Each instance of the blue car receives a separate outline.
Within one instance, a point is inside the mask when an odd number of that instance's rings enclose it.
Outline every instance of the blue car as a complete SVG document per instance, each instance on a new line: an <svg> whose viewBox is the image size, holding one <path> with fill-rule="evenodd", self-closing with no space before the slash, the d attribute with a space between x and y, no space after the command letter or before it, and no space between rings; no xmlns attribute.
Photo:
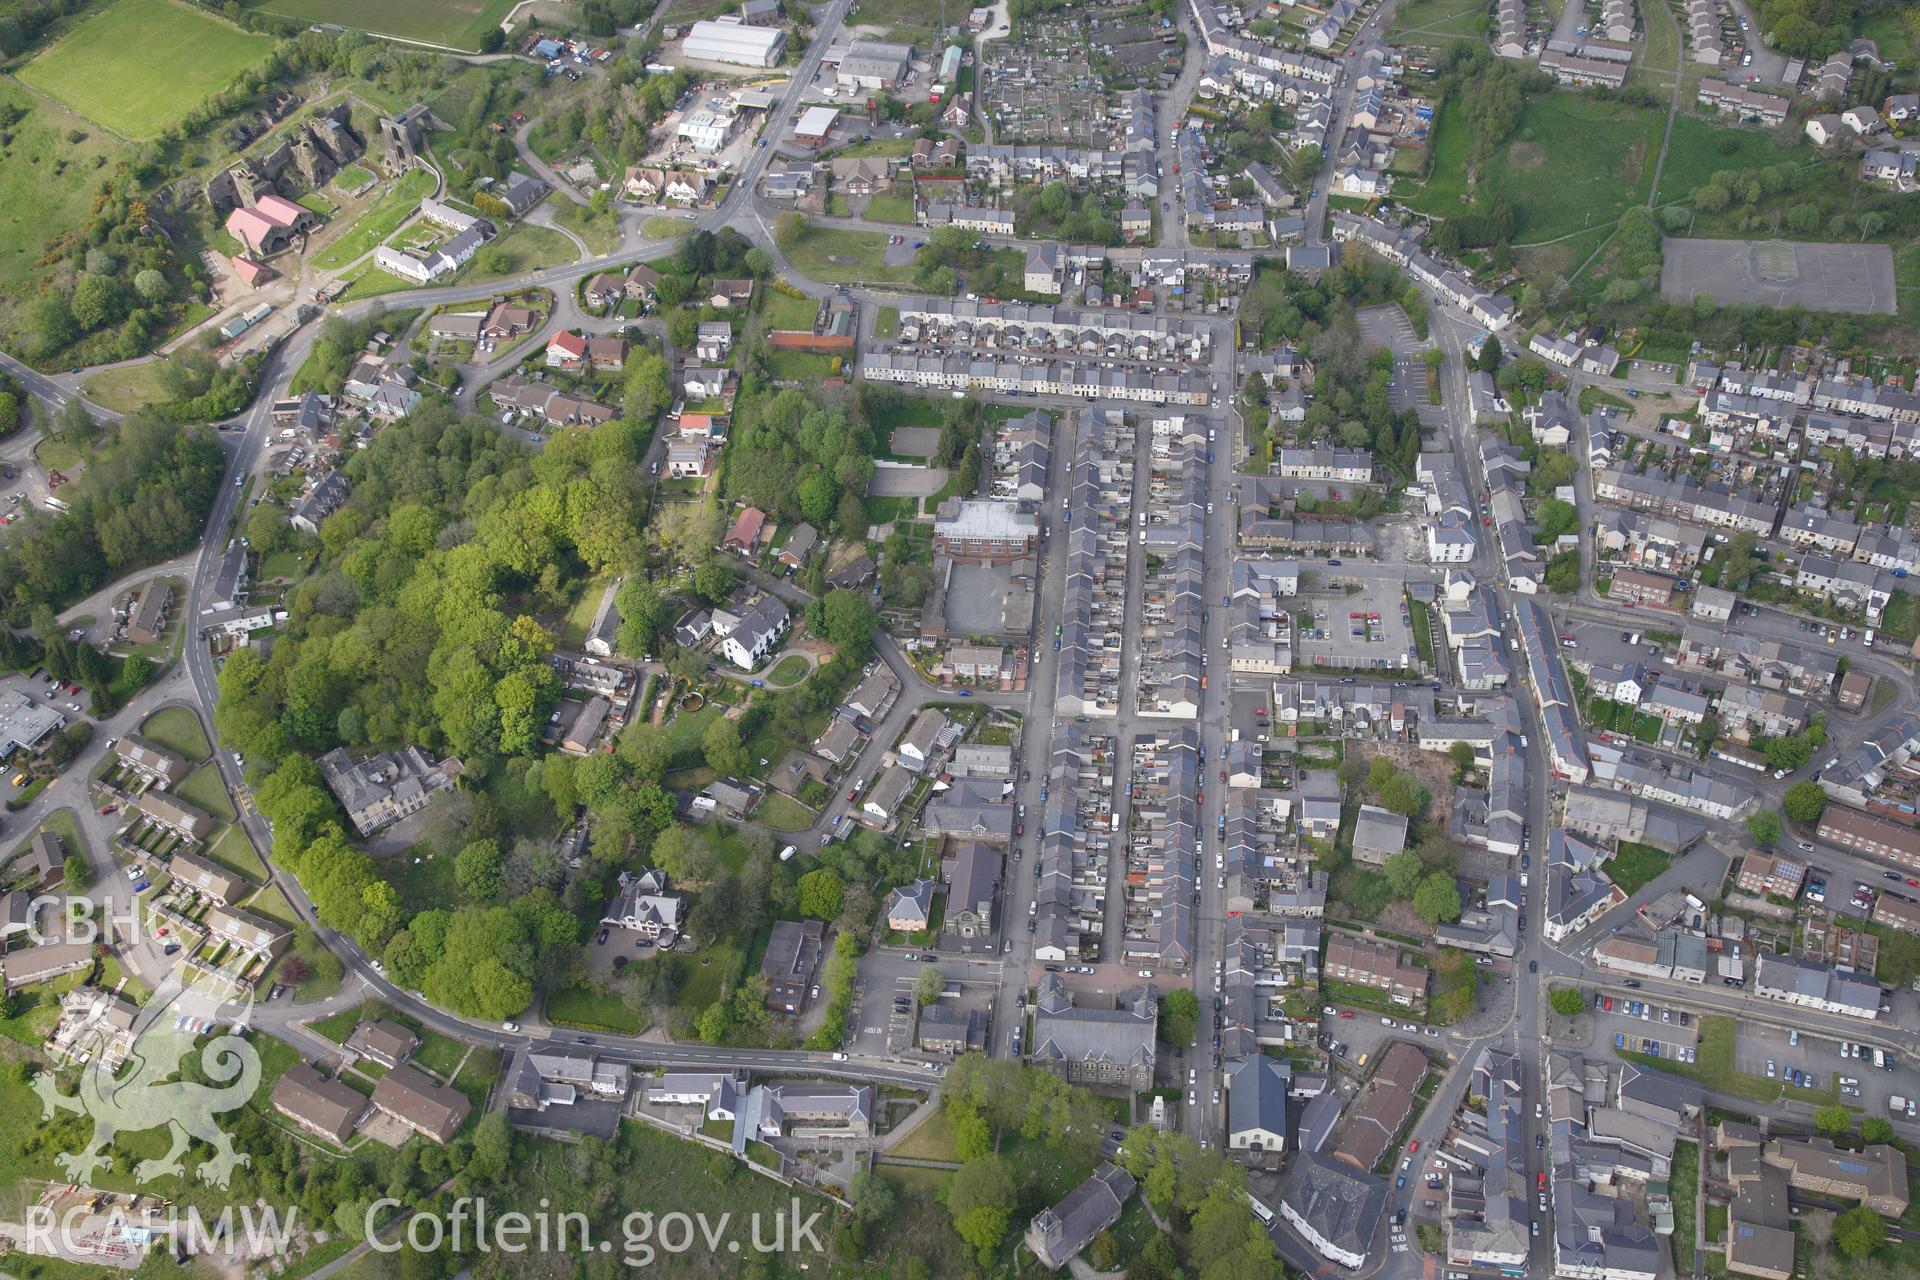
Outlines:
<svg viewBox="0 0 1920 1280"><path fill-rule="evenodd" d="M133 891L137 893L146 891L152 887L150 881L143 880L133 884Z"/></svg>
<svg viewBox="0 0 1920 1280"><path fill-rule="evenodd" d="M974 696L972 689L963 689L959 691L958 696L965 698L970 698Z"/></svg>
<svg viewBox="0 0 1920 1280"><path fill-rule="evenodd" d="M1624 1033L1616 1033L1616 1049L1623 1048L1625 1041L1625 1037Z"/></svg>

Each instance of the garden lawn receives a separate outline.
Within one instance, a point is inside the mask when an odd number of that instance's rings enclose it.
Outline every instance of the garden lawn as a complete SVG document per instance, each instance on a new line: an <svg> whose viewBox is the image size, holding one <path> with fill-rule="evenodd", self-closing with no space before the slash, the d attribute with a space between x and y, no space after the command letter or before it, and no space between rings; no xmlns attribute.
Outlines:
<svg viewBox="0 0 1920 1280"><path fill-rule="evenodd" d="M429 857L422 850L423 846L416 846L396 855L376 860L376 867L383 879L394 885L408 914L444 905L459 899L461 895L454 877L452 856Z"/></svg>
<svg viewBox="0 0 1920 1280"><path fill-rule="evenodd" d="M123 137L139 140L153 138L173 126L210 95L226 87L241 71L264 57L274 44L268 37L248 32L204 10L171 0L115 0L84 18L19 71L19 79Z"/></svg>
<svg viewBox="0 0 1920 1280"><path fill-rule="evenodd" d="M245 906L246 911L293 926L299 925L299 918L284 893L278 887L270 887L250 897Z"/></svg>
<svg viewBox="0 0 1920 1280"><path fill-rule="evenodd" d="M681 981L675 995L674 1005L698 1013L721 997L724 985L739 971L743 958L737 943L730 941L707 947L693 956L674 955L660 956L655 949L655 963L672 963L680 967ZM762 930L763 936L771 930L769 926Z"/></svg>
<svg viewBox="0 0 1920 1280"><path fill-rule="evenodd" d="M788 832L805 830L810 827L816 815L800 803L782 793L774 792L768 795L754 816L757 821L771 830Z"/></svg>
<svg viewBox="0 0 1920 1280"><path fill-rule="evenodd" d="M1698 1185L1700 1149L1697 1142L1684 1141L1676 1144L1671 1164L1671 1188L1674 1223L1672 1238L1676 1270L1679 1275L1691 1275L1694 1270L1694 1261L1696 1189Z"/></svg>
<svg viewBox="0 0 1920 1280"><path fill-rule="evenodd" d="M792 297L776 289L768 289L763 292L766 324L769 330L812 330L819 308L818 300L806 297Z"/></svg>
<svg viewBox="0 0 1920 1280"><path fill-rule="evenodd" d="M174 792L183 801L227 823L233 822L236 815L232 800L220 776L216 765L209 763L194 771Z"/></svg>
<svg viewBox="0 0 1920 1280"><path fill-rule="evenodd" d="M156 712L143 723L139 731L146 738L195 762L204 761L212 752L197 715L185 707L169 707Z"/></svg>
<svg viewBox="0 0 1920 1280"><path fill-rule="evenodd" d="M766 679L771 684L784 687L796 684L806 677L810 669L805 658L797 654L789 654L781 659L768 673Z"/></svg>
<svg viewBox="0 0 1920 1280"><path fill-rule="evenodd" d="M513 6L513 0L259 0L255 7L271 13L303 21L330 23L378 34L448 46L461 51L476 51L485 32L496 27Z"/></svg>
<svg viewBox="0 0 1920 1280"><path fill-rule="evenodd" d="M663 216L654 216L647 219L642 227L643 238L650 240L664 240L673 239L686 233L691 228L687 220Z"/></svg>
<svg viewBox="0 0 1920 1280"><path fill-rule="evenodd" d="M238 874L244 875L258 882L263 882L267 876L266 870L245 831L240 825L232 825L204 855L210 860Z"/></svg>
<svg viewBox="0 0 1920 1280"><path fill-rule="evenodd" d="M51 812L31 831L0 858L0 868L26 850L34 837L42 830L49 831L61 837L70 851L79 851L84 854L87 847L80 837L75 816L70 809L59 809ZM5 880L7 872L0 870L0 880Z"/></svg>
<svg viewBox="0 0 1920 1280"><path fill-rule="evenodd" d="M459 276L460 283L476 283L518 275L544 267L564 265L577 259L576 247L562 233L547 227L521 222L484 248Z"/></svg>
<svg viewBox="0 0 1920 1280"><path fill-rule="evenodd" d="M361 268L352 276L349 288L340 297L340 302L357 301L421 287L413 281L388 271L368 265Z"/></svg>
<svg viewBox="0 0 1920 1280"><path fill-rule="evenodd" d="M1605 864L1606 872L1620 890L1630 896L1665 870L1672 859L1666 852L1648 845L1622 842L1615 856Z"/></svg>
<svg viewBox="0 0 1920 1280"><path fill-rule="evenodd" d="M809 278L834 283L909 284L914 278L913 264L890 266L885 263L886 236L881 233L813 226L808 228L803 236L791 247L782 246L795 269Z"/></svg>
<svg viewBox="0 0 1920 1280"><path fill-rule="evenodd" d="M636 1033L640 1026L639 1016L627 1009L618 996L592 986L576 985L553 992L546 998L545 1015L550 1022L561 1025L628 1035Z"/></svg>
<svg viewBox="0 0 1920 1280"><path fill-rule="evenodd" d="M429 170L415 168L407 172L314 260L314 265L326 270L339 270L370 252L392 234L435 188L437 180Z"/></svg>
<svg viewBox="0 0 1920 1280"><path fill-rule="evenodd" d="M579 596L567 612L561 627L561 643L570 648L577 648L582 645L596 615L608 581L608 575L599 575L587 580Z"/></svg>
<svg viewBox="0 0 1920 1280"><path fill-rule="evenodd" d="M938 1161L958 1161L956 1140L946 1108L942 1106L931 1111L913 1128L888 1149L888 1154L903 1159L918 1159Z"/></svg>
<svg viewBox="0 0 1920 1280"><path fill-rule="evenodd" d="M881 194L871 197L864 216L871 221L892 222L911 225L915 220L914 203L910 197Z"/></svg>
<svg viewBox="0 0 1920 1280"><path fill-rule="evenodd" d="M766 361L769 373L775 378L805 383L815 383L839 376L834 367L836 357L819 353L781 349L766 352Z"/></svg>

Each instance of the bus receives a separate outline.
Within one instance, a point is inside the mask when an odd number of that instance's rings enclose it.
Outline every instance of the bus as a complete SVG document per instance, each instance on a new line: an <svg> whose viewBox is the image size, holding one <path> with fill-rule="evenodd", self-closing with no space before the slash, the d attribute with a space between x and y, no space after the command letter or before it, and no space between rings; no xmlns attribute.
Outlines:
<svg viewBox="0 0 1920 1280"><path fill-rule="evenodd" d="M1249 1190L1245 1194L1252 1212L1255 1217L1264 1224L1271 1224L1274 1218L1274 1211L1253 1195Z"/></svg>

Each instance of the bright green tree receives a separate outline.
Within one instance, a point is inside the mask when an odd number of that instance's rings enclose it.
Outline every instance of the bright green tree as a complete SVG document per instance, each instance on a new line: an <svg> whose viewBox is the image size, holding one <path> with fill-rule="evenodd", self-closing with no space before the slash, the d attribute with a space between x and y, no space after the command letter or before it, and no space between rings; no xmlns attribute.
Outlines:
<svg viewBox="0 0 1920 1280"><path fill-rule="evenodd" d="M1797 822L1808 824L1818 821L1827 803L1826 794L1820 784L1810 781L1805 781L1795 784L1787 790L1783 798L1783 809L1788 817Z"/></svg>
<svg viewBox="0 0 1920 1280"><path fill-rule="evenodd" d="M826 867L819 867L800 876L797 884L799 909L803 914L826 920L832 919L839 913L844 895L844 883L839 875Z"/></svg>
<svg viewBox="0 0 1920 1280"><path fill-rule="evenodd" d="M1834 1243L1848 1258L1861 1259L1873 1253L1885 1241L1887 1234L1886 1222L1872 1209L1864 1205L1859 1205L1839 1215L1834 1224L1833 1233Z"/></svg>
<svg viewBox="0 0 1920 1280"><path fill-rule="evenodd" d="M1452 876L1442 871L1428 876L1419 883L1412 897L1413 909L1424 919L1435 924L1457 920L1461 911L1461 898Z"/></svg>
<svg viewBox="0 0 1920 1280"><path fill-rule="evenodd" d="M1160 1038L1169 1045L1182 1046L1192 1043L1199 1023L1200 1009L1197 997L1190 988L1180 987L1169 992L1162 1000L1159 1025Z"/></svg>

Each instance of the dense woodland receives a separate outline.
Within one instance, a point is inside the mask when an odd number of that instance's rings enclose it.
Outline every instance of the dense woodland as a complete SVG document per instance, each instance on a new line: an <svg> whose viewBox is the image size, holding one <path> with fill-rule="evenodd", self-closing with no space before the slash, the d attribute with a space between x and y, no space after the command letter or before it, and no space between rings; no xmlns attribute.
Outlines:
<svg viewBox="0 0 1920 1280"><path fill-rule="evenodd" d="M621 650L636 656L662 648L669 671L697 680L706 657L659 643L659 631L688 603L725 600L738 582L732 563L716 554L718 509L679 502L645 538L644 430L631 419L557 434L537 456L501 436L486 420L434 405L393 424L346 466L353 497L320 527L317 570L289 596L289 622L267 658L243 648L224 662L216 724L224 742L243 752L258 780L256 803L273 821L275 862L298 875L324 920L385 959L396 979L463 1013L495 1018L523 1010L537 982L560 986L579 979L581 920L609 897L617 872L638 862L665 866L683 887L697 887L690 929L708 940L758 929L765 911L796 903L799 887L759 841L737 871L720 867L708 842L675 825L669 769L703 764L725 774L749 771L743 743L766 728L791 741L808 741L870 652L874 613L859 592L829 592L806 610L808 624L840 653L796 689L759 691L738 719L717 719L690 754L665 729L637 722L620 733L613 751L580 758L539 755L539 735L559 688L548 661L556 640L542 620L561 616L594 574L623 571ZM453 859L461 893L455 902L410 903L350 841L311 757L336 745L358 750L409 744L462 761L462 789L438 804L422 852ZM869 885L911 875L912 859L878 839L845 841L821 865L847 886L820 915L864 920L874 905ZM728 990L721 1010L687 1031L718 1041L765 1042L773 1033L744 979ZM594 817L590 861L573 869L553 854L553 838L583 807ZM802 430L816 410L784 393L765 397L760 431ZM766 500L806 508L804 475L796 492ZM742 456L787 449L771 436Z"/></svg>
<svg viewBox="0 0 1920 1280"><path fill-rule="evenodd" d="M11 528L8 542L0 550L0 598L9 622L25 623L46 607L61 608L132 570L185 551L199 540L224 470L225 457L210 428L181 426L144 412L109 427L81 477L58 490L71 509L58 513L29 509ZM71 417L88 418L76 401L70 401ZM75 431L65 426L52 434Z"/></svg>

